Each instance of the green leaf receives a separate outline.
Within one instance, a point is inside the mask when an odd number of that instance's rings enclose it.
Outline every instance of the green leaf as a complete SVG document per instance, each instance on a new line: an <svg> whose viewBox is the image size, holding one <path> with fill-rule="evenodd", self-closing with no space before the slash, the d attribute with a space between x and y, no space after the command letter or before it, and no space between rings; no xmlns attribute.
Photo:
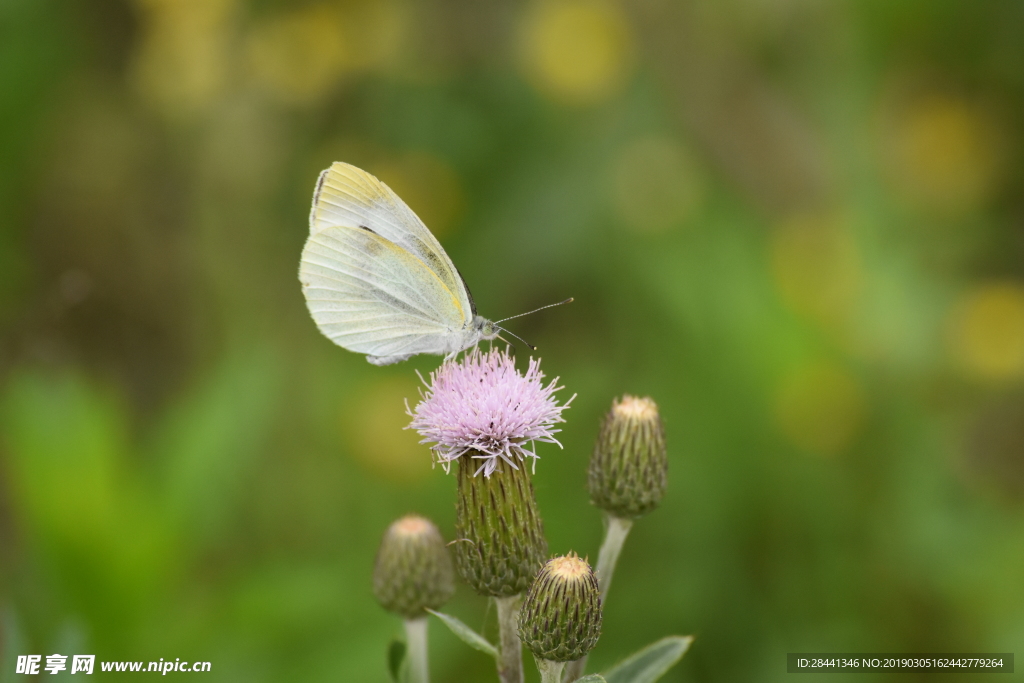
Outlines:
<svg viewBox="0 0 1024 683"><path fill-rule="evenodd" d="M407 648L405 643L397 639L393 639L388 646L387 657L387 661L390 678L393 683L401 683L404 677L401 674L403 665L406 655Z"/></svg>
<svg viewBox="0 0 1024 683"><path fill-rule="evenodd" d="M598 674L590 674L576 680L575 683L607 683L606 679L602 675Z"/></svg>
<svg viewBox="0 0 1024 683"><path fill-rule="evenodd" d="M669 636L650 645L624 660L602 675L608 683L654 683L683 657L693 640L693 636Z"/></svg>
<svg viewBox="0 0 1024 683"><path fill-rule="evenodd" d="M493 657L497 658L498 654L497 649L482 636L474 631L463 622L456 617L428 609L427 611L437 617L458 637L472 647Z"/></svg>

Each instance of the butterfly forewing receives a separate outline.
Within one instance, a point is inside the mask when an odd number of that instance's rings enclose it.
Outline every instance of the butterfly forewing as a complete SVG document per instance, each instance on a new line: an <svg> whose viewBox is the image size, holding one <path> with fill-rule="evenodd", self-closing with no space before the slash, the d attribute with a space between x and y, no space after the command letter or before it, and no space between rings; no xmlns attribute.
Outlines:
<svg viewBox="0 0 1024 683"><path fill-rule="evenodd" d="M453 264L437 240L415 214L387 185L368 173L348 164L336 162L320 176L315 193L310 220L311 237L334 227L367 228L410 254L436 275L438 280L457 300L460 310L460 325L468 324L473 318L473 307L468 290Z"/></svg>

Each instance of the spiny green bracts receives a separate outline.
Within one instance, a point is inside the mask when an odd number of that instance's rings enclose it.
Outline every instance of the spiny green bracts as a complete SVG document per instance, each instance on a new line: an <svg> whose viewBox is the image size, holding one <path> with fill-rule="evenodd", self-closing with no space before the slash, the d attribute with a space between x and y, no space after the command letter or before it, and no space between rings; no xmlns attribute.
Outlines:
<svg viewBox="0 0 1024 683"><path fill-rule="evenodd" d="M518 634L523 643L538 659L559 662L573 661L584 657L594 646L599 638L602 619L600 593L596 576L586 561L572 553L567 556L555 558L546 563L530 587L520 612Z"/></svg>
<svg viewBox="0 0 1024 683"><path fill-rule="evenodd" d="M483 596L508 597L522 593L528 588L547 555L547 545L538 511L530 474L523 463L516 470L505 461L489 476L473 476L479 468L478 461L472 458L473 450L459 457L457 479L458 483L456 531L458 537L453 546L458 572L471 587Z"/></svg>
<svg viewBox="0 0 1024 683"><path fill-rule="evenodd" d="M378 551L373 577L374 594L384 608L407 619L414 619L425 616L425 609L439 609L454 594L454 574L451 560L440 532L430 520L414 515L409 515L393 523L385 534Z"/></svg>
<svg viewBox="0 0 1024 683"><path fill-rule="evenodd" d="M663 427L656 404L651 398L637 398L627 395L613 403L612 409L605 418L589 466L588 486L592 503L617 517L633 520L648 513L658 506L666 489L668 465Z"/></svg>

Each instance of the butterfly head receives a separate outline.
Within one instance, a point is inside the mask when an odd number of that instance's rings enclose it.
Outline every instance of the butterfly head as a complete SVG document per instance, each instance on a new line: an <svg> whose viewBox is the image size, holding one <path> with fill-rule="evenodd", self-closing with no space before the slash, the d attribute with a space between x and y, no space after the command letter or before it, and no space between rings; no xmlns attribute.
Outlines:
<svg viewBox="0 0 1024 683"><path fill-rule="evenodd" d="M497 324L480 316L475 316L473 323L474 328L478 331L481 340L491 340L497 337L502 330Z"/></svg>
<svg viewBox="0 0 1024 683"><path fill-rule="evenodd" d="M532 350L536 352L537 348L505 328L501 327L496 323L485 319L478 315L474 319L473 325L476 330L480 340L491 340L497 338L508 343L508 341L500 336L500 332L504 332L525 344L525 345Z"/></svg>

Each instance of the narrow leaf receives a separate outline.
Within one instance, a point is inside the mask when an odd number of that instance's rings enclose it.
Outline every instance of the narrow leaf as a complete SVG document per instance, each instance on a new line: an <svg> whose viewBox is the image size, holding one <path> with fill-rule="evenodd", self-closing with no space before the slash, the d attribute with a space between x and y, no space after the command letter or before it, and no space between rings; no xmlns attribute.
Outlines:
<svg viewBox="0 0 1024 683"><path fill-rule="evenodd" d="M387 661L390 678L393 683L401 683L401 671L406 655L406 644L400 640L394 639L389 644L387 655Z"/></svg>
<svg viewBox="0 0 1024 683"><path fill-rule="evenodd" d="M607 683L606 679L602 675L598 674L590 674L576 680L575 683Z"/></svg>
<svg viewBox="0 0 1024 683"><path fill-rule="evenodd" d="M654 683L683 657L693 640L692 636L669 636L650 645L624 660L602 675L608 683Z"/></svg>
<svg viewBox="0 0 1024 683"><path fill-rule="evenodd" d="M446 614L428 609L427 611L440 619L449 629L454 634L470 646L495 658L498 656L497 649L481 635L477 633L456 617Z"/></svg>

